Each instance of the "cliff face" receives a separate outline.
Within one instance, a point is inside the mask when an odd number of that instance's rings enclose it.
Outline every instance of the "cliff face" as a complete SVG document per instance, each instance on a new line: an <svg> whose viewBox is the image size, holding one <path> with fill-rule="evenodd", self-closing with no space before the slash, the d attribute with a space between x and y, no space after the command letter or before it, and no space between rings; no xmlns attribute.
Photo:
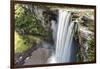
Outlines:
<svg viewBox="0 0 100 69"><path fill-rule="evenodd" d="M95 51L95 47L94 43L95 45L94 40L94 23L93 14L89 15L91 14L88 14L88 12L81 12L79 13L75 13L74 18L76 18L77 22L79 26L78 32L76 36L75 36L78 40L79 44L79 48L78 55L80 55L80 59L85 62L86 61L93 61L95 56L92 54L96 54L95 53L94 49ZM85 14L87 13L88 15Z"/></svg>

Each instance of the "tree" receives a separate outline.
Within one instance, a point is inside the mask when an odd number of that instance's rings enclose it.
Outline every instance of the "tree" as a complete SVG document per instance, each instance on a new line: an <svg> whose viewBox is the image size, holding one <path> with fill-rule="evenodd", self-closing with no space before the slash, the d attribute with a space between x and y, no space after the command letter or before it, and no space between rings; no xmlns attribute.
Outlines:
<svg viewBox="0 0 100 69"><path fill-rule="evenodd" d="M16 4L15 9L15 29L18 33L23 34L32 34L37 35L46 36L48 32L46 32L42 25L41 21L37 19L35 14L33 13L30 14L32 15L29 14L31 10L32 9L27 8L23 5L19 4Z"/></svg>

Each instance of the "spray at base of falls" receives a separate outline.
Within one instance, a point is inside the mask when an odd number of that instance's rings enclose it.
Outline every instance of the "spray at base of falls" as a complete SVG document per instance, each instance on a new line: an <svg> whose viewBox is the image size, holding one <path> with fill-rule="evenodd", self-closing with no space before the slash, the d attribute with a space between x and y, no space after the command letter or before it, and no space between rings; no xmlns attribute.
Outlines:
<svg viewBox="0 0 100 69"><path fill-rule="evenodd" d="M52 56L48 59L47 63L57 63L56 59L54 54L52 54Z"/></svg>
<svg viewBox="0 0 100 69"><path fill-rule="evenodd" d="M58 21L59 19L58 23L57 38L55 44L56 44L56 48L55 55L51 56L49 64L50 63L58 63L71 62L71 59L69 59L73 56L71 54L72 48L71 50L73 41L73 36L76 31L78 27L77 23L76 23L72 21L72 17L71 12L67 11L63 9L59 9L59 17Z"/></svg>

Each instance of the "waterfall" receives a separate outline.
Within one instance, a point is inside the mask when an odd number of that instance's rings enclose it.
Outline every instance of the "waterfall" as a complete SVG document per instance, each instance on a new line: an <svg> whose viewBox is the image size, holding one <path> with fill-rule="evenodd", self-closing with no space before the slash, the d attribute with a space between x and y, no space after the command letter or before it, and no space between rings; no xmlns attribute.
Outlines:
<svg viewBox="0 0 100 69"><path fill-rule="evenodd" d="M50 57L49 62L50 63L61 63L68 62L66 63L70 62L73 62L75 60L72 58L76 56L75 52L76 50L75 46L76 48L77 46L77 44L73 38L74 34L78 28L78 24L76 22L72 21L72 15L70 11L67 11L63 9L59 9L59 14L58 23L52 26L53 28L53 37L55 38L53 38L55 42L55 48L56 46L55 50L55 54L54 52L53 55ZM56 33L56 37L55 35Z"/></svg>
<svg viewBox="0 0 100 69"><path fill-rule="evenodd" d="M75 30L76 32L77 24L76 23L72 21L72 17L71 12L61 9L60 11L59 9L59 20L58 27L57 36L56 45L56 49L55 56L57 64L58 63L68 62L72 61L70 60L71 54L71 50L72 46L71 48L72 45L73 37Z"/></svg>

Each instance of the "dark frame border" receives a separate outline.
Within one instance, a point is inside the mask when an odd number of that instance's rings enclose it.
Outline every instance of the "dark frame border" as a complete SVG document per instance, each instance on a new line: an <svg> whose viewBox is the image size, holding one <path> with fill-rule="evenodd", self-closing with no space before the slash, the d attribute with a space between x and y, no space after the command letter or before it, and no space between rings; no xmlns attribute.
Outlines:
<svg viewBox="0 0 100 69"><path fill-rule="evenodd" d="M45 2L41 2L27 1L13 1L11 0L10 3L11 3L10 6L10 21L11 19L10 26L10 50L11 48L10 52L11 56L10 54L10 68L13 68L11 69L16 68L22 68L35 67L39 67L50 66L54 66L67 65L71 65L84 64L91 64L89 63L93 64L91 63L96 63L96 6L94 5L87 5L73 4L68 4L56 3L52 3L48 2L50 3ZM48 64L34 65L30 65L18 66L14 65L14 54L15 56L14 51L14 20L15 22L14 17L15 12L14 11L14 7L15 3L24 4L31 4L29 3L37 4L50 5L63 6L67 6L77 8L85 8L94 9L95 14L94 15L94 19L95 27L94 25L95 30L94 34L95 40L95 60L91 62L80 62L76 63L78 62L72 63L62 63L52 64Z"/></svg>

